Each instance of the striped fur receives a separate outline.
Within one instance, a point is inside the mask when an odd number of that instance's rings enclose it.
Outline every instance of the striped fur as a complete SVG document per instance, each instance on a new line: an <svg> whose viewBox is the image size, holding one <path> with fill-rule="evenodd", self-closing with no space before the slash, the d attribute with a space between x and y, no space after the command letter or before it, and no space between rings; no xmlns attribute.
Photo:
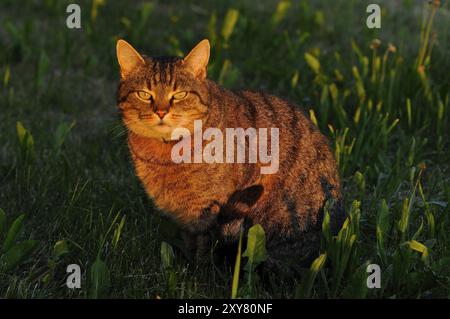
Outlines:
<svg viewBox="0 0 450 319"><path fill-rule="evenodd" d="M332 217L332 226L335 231L341 224L344 218L338 174L335 161L327 140L297 106L282 99L264 92L236 91L227 90L210 80L198 78L184 68L183 59L167 57L148 58L144 56L145 63L141 65L127 78L122 78L118 92L118 102L125 124L129 131L128 144L137 174L148 194L159 208L181 225L187 242L192 242L190 249L198 257L205 253L214 239L224 244L236 243L241 226L247 228L255 224L261 224L265 230L270 263L275 265L284 264L289 259L293 264L302 265L310 261L318 252L324 203L331 198L336 202ZM280 167L278 173L270 175L260 175L261 164L176 164L171 161L171 149L175 142L169 140L169 132L158 134L151 131L153 110L159 107L168 107L167 122L174 127L179 125L192 129L193 120L203 120L203 129L214 127L223 130L227 128L266 128L277 127L280 131ZM143 88L158 92L154 105L147 105L135 97L133 92ZM188 91L189 95L183 102L171 104L166 100L157 97L178 90ZM150 118L140 119L141 114L149 114Z"/></svg>

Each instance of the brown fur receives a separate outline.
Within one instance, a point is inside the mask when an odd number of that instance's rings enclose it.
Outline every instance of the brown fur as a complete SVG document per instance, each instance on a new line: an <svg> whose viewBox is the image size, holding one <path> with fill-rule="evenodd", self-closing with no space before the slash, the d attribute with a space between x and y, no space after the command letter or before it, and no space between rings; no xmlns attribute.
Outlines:
<svg viewBox="0 0 450 319"><path fill-rule="evenodd" d="M329 199L334 199L338 204L332 215L333 230L340 226L344 216L341 203L340 183L335 161L326 139L298 107L280 98L261 92L227 90L204 78L206 73L194 72L185 68L186 60L175 58L153 58L143 57L144 62L134 67L133 71L122 77L118 94L118 101L125 124L129 130L128 143L137 174L148 194L162 211L175 219L186 231L185 242L192 242L191 251L199 257L209 250L212 236L222 243L236 243L241 226L248 227L255 224L261 224L266 232L267 247L270 261L275 264L290 258L293 263L303 264L316 255L319 247L323 205ZM175 142L169 140L171 128L183 125L191 130L194 119L203 119L203 128L216 127L221 129L241 127L268 128L279 127L280 144L280 164L278 173L265 175L260 174L260 164L226 164L190 163L174 164L171 159L171 149ZM162 107L168 107L167 122L170 127L157 133L148 128L158 121L154 111ZM147 106L132 93L144 88L157 92L156 99ZM165 97L167 93L180 90L191 92L183 101L172 103ZM149 117L140 118L143 113Z"/></svg>

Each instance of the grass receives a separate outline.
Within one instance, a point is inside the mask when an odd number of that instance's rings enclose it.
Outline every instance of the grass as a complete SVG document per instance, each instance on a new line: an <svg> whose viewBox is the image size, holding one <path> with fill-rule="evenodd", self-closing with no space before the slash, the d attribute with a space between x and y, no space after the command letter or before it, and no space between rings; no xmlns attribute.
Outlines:
<svg viewBox="0 0 450 319"><path fill-rule="evenodd" d="M124 298L200 298L245 296L265 298L317 297L338 298L450 298L450 175L449 128L450 13L448 1L442 1L439 9L413 1L378 1L382 8L382 29L369 29L365 27L367 1L268 1L258 4L245 1L184 2L166 1L81 1L82 29L69 30L65 26L67 0L25 1L19 6L16 1L4 0L0 12L0 92L0 207L5 213L4 227L0 227L0 242L8 241L8 251L2 248L1 257L22 242L33 243L32 253L17 248L20 264L0 270L0 296L11 298L68 298L91 297ZM238 291L236 285L247 282L246 278L233 278L233 270L212 266L194 268L162 241L163 225L134 174L123 135L120 131L115 98L119 75L114 49L117 38L125 38L145 53L159 55L182 55L205 36L211 40L213 50L208 76L227 87L261 89L293 100L307 111L315 123L330 139L340 168L349 218L338 236L331 237L324 222L324 237L321 254L302 278L294 281L270 278L264 282L253 278L251 285ZM65 284L67 264L78 263L82 270L81 289L68 289ZM366 266L371 263L379 264L382 272L381 289L366 289ZM11 225L19 216L21 227Z"/></svg>

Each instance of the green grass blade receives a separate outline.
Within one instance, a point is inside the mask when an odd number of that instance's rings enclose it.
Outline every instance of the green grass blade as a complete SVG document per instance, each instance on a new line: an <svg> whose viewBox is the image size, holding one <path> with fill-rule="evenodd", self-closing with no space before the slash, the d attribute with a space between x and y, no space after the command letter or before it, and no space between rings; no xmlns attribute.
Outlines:
<svg viewBox="0 0 450 319"><path fill-rule="evenodd" d="M241 260L242 240L243 232L241 228L239 239L237 252L232 282L232 292L231 297L232 299L236 299L238 295L239 284L240 270Z"/></svg>

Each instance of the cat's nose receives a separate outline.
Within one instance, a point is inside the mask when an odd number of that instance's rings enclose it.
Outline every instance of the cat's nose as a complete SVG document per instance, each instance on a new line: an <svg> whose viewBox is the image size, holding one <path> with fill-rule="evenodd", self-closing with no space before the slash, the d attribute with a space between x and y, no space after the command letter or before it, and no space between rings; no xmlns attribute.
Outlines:
<svg viewBox="0 0 450 319"><path fill-rule="evenodd" d="M154 112L161 118L159 119L163 119L163 118L168 112L165 110L158 110Z"/></svg>

